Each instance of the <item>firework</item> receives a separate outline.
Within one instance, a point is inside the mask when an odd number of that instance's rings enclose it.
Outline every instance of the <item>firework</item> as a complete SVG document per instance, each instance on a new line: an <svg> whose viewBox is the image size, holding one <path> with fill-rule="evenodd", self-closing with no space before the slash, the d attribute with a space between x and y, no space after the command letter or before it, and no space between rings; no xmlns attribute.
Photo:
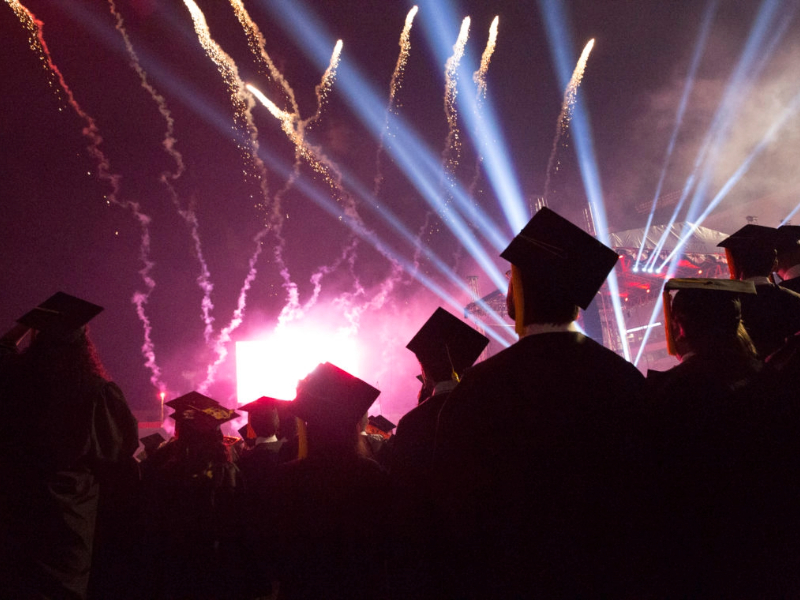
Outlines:
<svg viewBox="0 0 800 600"><path fill-rule="evenodd" d="M495 50L498 32L499 16L496 16L491 23L488 41L481 58L481 63L479 68L473 75L473 80L477 87L476 104L476 108L480 109L484 98L486 97L487 89L486 77L492 56ZM467 193L470 198L473 198L480 178L481 166L483 158L480 152L478 152L475 161L474 174ZM476 117L481 118L480 111Z"/></svg>
<svg viewBox="0 0 800 600"><path fill-rule="evenodd" d="M545 201L548 199L550 182L560 140L564 135L567 132L576 100L577 91L585 71L587 61L594 44L594 38L587 43L582 52L565 91L561 111L557 123L557 129L547 167L544 194Z"/></svg>
<svg viewBox="0 0 800 600"><path fill-rule="evenodd" d="M69 104L85 124L81 132L89 143L88 150L97 165L98 177L109 185L112 190L105 197L107 205L114 205L129 210L140 225L141 231L139 257L143 265L139 273L147 289L146 292L136 292L132 299L144 329L144 340L142 351L151 374L151 384L160 389L164 389L161 379L161 371L157 364L152 341L150 337L151 326L144 307L155 286L155 281L150 275L154 265L150 258L150 240L149 227L151 218L143 212L138 202L120 200L119 195L121 175L111 171L110 162L100 147L103 141L94 118L84 111L75 98L63 75L53 61L51 54L43 36L43 23L25 7L15 0L6 0L22 24L29 33L30 46L39 56L51 74L58 82Z"/></svg>
<svg viewBox="0 0 800 600"><path fill-rule="evenodd" d="M493 20L490 27L490 34L484 51L482 55L480 67L473 75L473 80L476 84L478 89L478 99L479 101L486 96L486 91L487 87L485 78L490 64L491 58L495 50L498 31L499 19L497 15Z"/></svg>
<svg viewBox="0 0 800 600"><path fill-rule="evenodd" d="M293 114L299 115L299 111L293 90L281 72L279 71L266 51L265 46L266 42L258 26L252 21L241 0L230 0L231 5L237 18L245 31L250 49L253 53L266 68L269 76L274 80L279 83L290 104Z"/></svg>
<svg viewBox="0 0 800 600"><path fill-rule="evenodd" d="M212 38L204 15L197 5L193 0L183 0L191 15L195 32L201 45L209 58L216 66L228 90L230 101L234 111L234 121L237 127L247 140L247 146L239 146L246 164L251 164L255 171L251 176L258 181L261 190L262 200L257 206L265 211L268 203L267 172L265 166L259 155L258 131L253 121L252 115L253 99L247 92L244 84L239 75L235 62Z"/></svg>
<svg viewBox="0 0 800 600"><path fill-rule="evenodd" d="M470 17L464 17L457 40L453 47L453 53L445 65L445 85L444 108L448 126L448 133L442 155L445 171L449 173L454 173L460 160L461 146L460 135L458 130L456 100L458 92L457 87L457 70L463 56L469 33Z"/></svg>
<svg viewBox="0 0 800 600"><path fill-rule="evenodd" d="M393 111L397 94L402 84L403 76L405 68L410 52L410 33L414 18L418 11L418 7L414 6L407 15L403 29L399 41L400 51L390 83L389 99L386 109L384 126L381 132L378 147L376 154L376 173L374 181L373 196L378 197L383 180L383 176L381 170L381 157L384 147L384 137L389 125L389 115Z"/></svg>
<svg viewBox="0 0 800 600"><path fill-rule="evenodd" d="M162 145L175 164L175 170L162 172L159 179L164 184L177 211L189 227L194 244L195 255L200 265L200 274L197 278L197 282L203 293L201 304L202 318L204 325L204 335L206 343L210 343L213 332L213 318L210 314L214 307L210 297L213 289L207 264L203 254L197 217L191 205L187 209L182 208L177 192L173 184L184 174L185 166L182 155L174 148L177 141L174 136L174 120L165 99L150 83L130 40L122 17L117 8L114 0L108 0L111 13L115 19L115 27L122 37L130 60L130 64L140 78L141 84L156 104L166 124L166 128Z"/></svg>

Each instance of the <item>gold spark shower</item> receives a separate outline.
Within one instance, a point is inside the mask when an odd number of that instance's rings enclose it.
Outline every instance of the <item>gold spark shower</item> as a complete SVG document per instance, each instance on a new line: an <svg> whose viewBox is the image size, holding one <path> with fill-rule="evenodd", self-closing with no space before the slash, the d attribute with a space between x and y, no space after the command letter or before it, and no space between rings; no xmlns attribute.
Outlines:
<svg viewBox="0 0 800 600"><path fill-rule="evenodd" d="M259 156L258 132L253 121L251 109L255 105L252 96L248 94L234 62L211 37L205 17L194 0L183 0L191 14L195 32L208 57L214 62L227 87L231 103L234 109L234 120L242 132L246 134L249 141L249 148L239 147L246 162L254 165L263 200L255 205L266 212L268 201L267 174L266 167ZM231 334L242 323L246 302L246 296L257 274L256 264L262 250L263 238L273 226L273 220L267 219L265 226L253 239L256 249L250 259L248 273L241 289L237 308L229 325L222 329L213 347L218 359L209 367L203 387L206 388L213 383L217 369L224 361L228 353L227 346L231 340Z"/></svg>
<svg viewBox="0 0 800 600"><path fill-rule="evenodd" d="M376 173L374 181L373 196L378 197L383 180L381 168L381 158L384 147L384 138L389 125L389 116L393 111L397 94L402 84L403 76L410 52L410 34L414 18L418 11L418 7L415 5L406 16L405 25L401 33L399 41L400 51L390 83L390 89L389 98L386 109L384 126L381 132L378 147L376 154Z"/></svg>
<svg viewBox="0 0 800 600"><path fill-rule="evenodd" d="M299 110L293 90L283 75L274 64L271 58L266 51L265 47L266 41L258 26L254 23L245 8L241 0L230 0L233 10L245 32L250 49L257 58L267 70L267 75L280 84L288 100L294 115L299 115Z"/></svg>
<svg viewBox="0 0 800 600"><path fill-rule="evenodd" d="M194 251L200 265L200 274L197 278L197 282L204 294L201 303L202 319L204 323L204 338L208 345L213 333L213 318L210 313L214 309L211 299L213 289L207 264L203 255L199 231L199 225L195 211L191 205L187 209L183 209L173 183L179 179L186 170L182 155L175 148L176 140L174 136L174 120L165 99L150 83L130 40L122 16L118 10L114 0L108 0L111 13L115 19L115 27L122 37L130 60L130 64L139 76L142 86L156 104L166 124L166 129L162 143L165 150L175 163L175 170L161 172L159 179L165 186L178 213L189 226L194 245Z"/></svg>
<svg viewBox="0 0 800 600"><path fill-rule="evenodd" d="M485 77L489 67L492 56L495 50L498 31L499 19L497 15L493 20L490 27L490 33L487 45L482 55L480 67L473 75L473 80L476 84L478 88L478 101L485 98L487 85Z"/></svg>
<svg viewBox="0 0 800 600"><path fill-rule="evenodd" d="M342 40L338 40L335 45L328 67L324 73L320 83L315 88L315 92L317 103L317 109L314 115L306 119L299 122L298 129L300 135L304 137L305 132L311 124L315 123L320 118L322 109L335 79L343 45Z"/></svg>
<svg viewBox="0 0 800 600"><path fill-rule="evenodd" d="M460 160L461 143L457 122L457 110L455 104L458 92L457 87L457 71L468 39L470 23L470 17L465 17L462 22L459 35L453 47L453 55L447 59L445 66L445 85L444 108L448 126L448 132L442 157L446 173L454 173Z"/></svg>
<svg viewBox="0 0 800 600"><path fill-rule="evenodd" d="M36 53L48 77L48 84L53 90L59 100L63 100L62 90L64 83L60 73L52 61L49 52L42 36L42 29L43 23L37 19L28 9L15 0L6 0L6 2L12 9L22 25L27 30L30 48ZM60 82L61 88L57 86Z"/></svg>
<svg viewBox="0 0 800 600"><path fill-rule="evenodd" d="M481 58L481 63L479 68L473 75L473 80L477 87L476 106L478 119L482 118L480 111L483 99L486 97L487 89L486 77L492 56L495 50L498 32L499 16L496 16L491 23L488 41ZM479 150L476 154L475 164L473 177L467 192L469 197L474 199L474 194L480 177L481 165L483 157ZM473 204L477 203L472 199Z"/></svg>
<svg viewBox="0 0 800 600"><path fill-rule="evenodd" d="M144 341L141 349L146 361L145 365L151 372L150 382L158 389L165 389L161 379L161 371L156 361L151 336L152 328L145 310L145 306L156 284L150 274L155 264L150 259L150 239L149 226L152 219L142 211L138 202L118 200L121 176L111 171L110 162L100 147L103 141L94 118L84 111L75 98L63 75L53 61L51 54L43 36L43 23L25 7L16 0L6 0L22 24L29 33L30 48L37 54L57 80L67 99L68 103L85 124L81 132L89 144L87 148L97 165L98 177L109 184L111 191L105 197L107 206L114 205L129 210L138 221L141 231L139 258L144 266L138 272L147 288L147 292L135 291L132 301L136 306L137 314L143 326Z"/></svg>
<svg viewBox="0 0 800 600"><path fill-rule="evenodd" d="M258 154L259 150L258 132L253 121L251 110L254 104L252 97L246 93L245 86L238 74L238 70L233 60L211 37L209 28L204 15L197 5L193 0L183 0L191 15L196 35L207 55L217 67L229 92L229 96L234 112L234 121L242 133L246 135L249 142L249 147L239 147L247 164L252 164L256 172L254 176L258 181L262 194L262 201L255 206L265 211L268 203L267 174L266 167Z"/></svg>
<svg viewBox="0 0 800 600"><path fill-rule="evenodd" d="M565 90L561 111L557 123L557 129L547 167L544 191L544 196L545 202L548 201L550 182L560 140L568 130L574 107L576 100L577 91L583 77L588 59L594 44L595 39L591 39L584 48L577 63L570 80Z"/></svg>

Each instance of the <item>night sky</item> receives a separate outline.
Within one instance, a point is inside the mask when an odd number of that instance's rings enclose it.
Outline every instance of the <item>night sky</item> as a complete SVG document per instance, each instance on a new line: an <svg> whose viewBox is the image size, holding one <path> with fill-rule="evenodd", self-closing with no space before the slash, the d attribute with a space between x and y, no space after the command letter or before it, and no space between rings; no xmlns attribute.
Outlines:
<svg viewBox="0 0 800 600"><path fill-rule="evenodd" d="M0 9L1 234L0 326L9 328L15 319L59 289L105 306L91 328L106 366L137 411L157 408L157 391L141 350L145 329L131 298L150 291L144 307L161 382L170 397L190 391L204 380L220 331L231 323L262 230L279 200L285 262L303 305L314 296L313 274L321 274L317 302L290 326L333 331L346 327L362 350L361 377L383 390L381 410L395 420L415 403L417 364L404 345L438 305L462 314L414 276L415 247L378 216L382 210L392 214L445 262L459 279L478 274L481 296L495 290L494 284L420 193L419 174L404 168L387 144L380 156L381 189L371 207L355 190L373 190L380 140L362 117L369 94L345 92L346 74L358 71L379 103L369 111L385 110L409 2L244 1L266 40L266 50L294 91L302 119L316 112L316 90L328 61L318 59L317 43L329 57L337 38L344 43L337 77L307 138L341 171L345 198L352 198L367 235L355 237L342 212L347 202L304 162L288 186L295 152L277 120L259 102L251 109L267 174L265 200L253 162L245 156L225 82L197 39L187 7L179 0L120 0L115 3L148 82L161 95L175 130L172 155L162 146L168 122L134 70L108 3L100 0L28 0L22 3L44 23L44 40L82 112L94 120L109 170L104 176L82 130L88 125L30 44L29 34L6 2ZM421 2L411 31L409 56L385 135L406 128L425 143L432 159L442 161L448 130L444 107L444 68L464 16L472 17L463 65L476 69L494 16L499 16L499 34L486 78L488 95L483 107L499 124L502 139L523 199L541 196L563 97L543 13L548 5L562 6L572 66L586 42L596 40L577 99L587 117L610 231L644 227L648 216L635 207L652 202L664 166L707 5L697 0L602 0L452 2ZM717 5L664 176L662 195L683 189L710 126L716 123L721 137L709 156L707 186L698 201L708 203L748 159L753 159L703 225L731 233L754 215L760 224L777 226L800 201L800 116L784 113L800 91L800 25L797 2L730 0ZM263 238L244 312L208 394L234 404L234 341L258 339L273 330L289 298L272 250L280 240L269 232ZM283 108L288 108L277 84L265 77L229 4L220 0L199 1L214 40L231 56L243 81L255 85ZM506 241L514 235L484 170L476 174L477 145L460 113L462 152L454 178L467 190L474 180L474 198ZM572 134L560 143L548 204L578 223L587 197ZM185 167L171 182L183 214L192 209L212 291L213 336L205 342L198 248L161 175L178 173L175 152ZM749 76L736 81L734 108L721 123L714 119L761 11L772 10L751 56ZM471 300L422 256L417 270L463 306ZM142 234L148 232L151 291L140 274ZM501 273L507 269L478 223L474 233ZM462 76L456 108L464 112L476 85ZM446 196L447 176L427 177ZM118 183L117 201L107 205L112 175ZM673 206L656 212L653 223L665 223ZM782 117L772 139L759 146L770 127ZM392 255L401 259L402 271L393 268Z"/></svg>

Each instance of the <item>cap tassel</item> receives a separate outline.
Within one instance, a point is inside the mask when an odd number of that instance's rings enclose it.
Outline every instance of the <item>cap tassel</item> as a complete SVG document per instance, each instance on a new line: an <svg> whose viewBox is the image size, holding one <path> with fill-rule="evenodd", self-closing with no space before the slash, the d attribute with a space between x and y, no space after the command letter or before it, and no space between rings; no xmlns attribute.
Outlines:
<svg viewBox="0 0 800 600"><path fill-rule="evenodd" d="M454 367L452 358L450 352L449 347L446 343L445 348L447 353L448 359L451 369L451 376L452 380L459 384L460 378Z"/></svg>
<svg viewBox="0 0 800 600"><path fill-rule="evenodd" d="M521 337L524 333L525 326L524 323L524 314L525 312L523 286L520 268L513 264L511 266L511 277L513 292L513 299L515 310L515 332Z"/></svg>

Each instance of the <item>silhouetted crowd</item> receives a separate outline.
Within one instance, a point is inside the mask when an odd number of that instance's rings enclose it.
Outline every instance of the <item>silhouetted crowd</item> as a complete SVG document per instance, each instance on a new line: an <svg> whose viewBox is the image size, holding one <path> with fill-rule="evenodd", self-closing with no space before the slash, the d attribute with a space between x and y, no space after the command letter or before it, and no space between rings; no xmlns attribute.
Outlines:
<svg viewBox="0 0 800 600"><path fill-rule="evenodd" d="M507 307L520 341L475 365L489 339L439 307L407 345L421 363L419 403L396 424L367 412L381 391L332 364L322 363L300 382L291 403L263 396L235 409L249 417L238 438L223 435L219 426L241 415L195 390L169 402L176 433L167 441L157 433L142 439L121 390L107 378L86 326L103 308L60 292L29 312L0 341L0 597L12 599L203 599L718 598L800 598L800 409L800 228L747 225L723 241L731 279L668 279L662 293L667 349L681 362L672 369L643 375L629 362L582 334L574 322L596 295L618 258L615 252L547 208L542 208L500 255L511 264Z"/></svg>

